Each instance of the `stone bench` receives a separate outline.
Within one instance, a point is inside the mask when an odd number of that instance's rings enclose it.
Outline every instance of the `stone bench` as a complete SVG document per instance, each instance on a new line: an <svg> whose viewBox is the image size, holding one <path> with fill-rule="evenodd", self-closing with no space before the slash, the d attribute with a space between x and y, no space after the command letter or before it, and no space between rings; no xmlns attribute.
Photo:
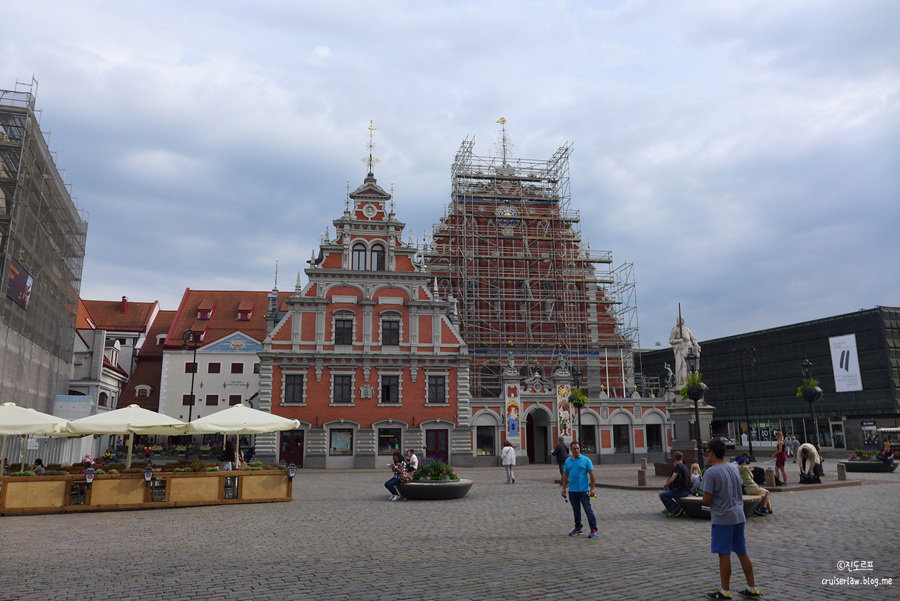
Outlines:
<svg viewBox="0 0 900 601"><path fill-rule="evenodd" d="M708 509L704 509L703 497L691 496L676 499L680 505L684 508L684 513L691 517L706 519L710 519L710 513ZM753 511L759 504L762 500L762 497L758 495L743 495L743 506L745 517L751 517Z"/></svg>

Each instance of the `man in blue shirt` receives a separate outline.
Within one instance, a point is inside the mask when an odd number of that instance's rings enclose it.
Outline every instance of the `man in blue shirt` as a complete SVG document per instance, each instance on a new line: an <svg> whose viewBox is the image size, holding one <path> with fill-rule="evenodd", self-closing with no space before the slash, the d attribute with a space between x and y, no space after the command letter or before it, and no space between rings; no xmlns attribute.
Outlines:
<svg viewBox="0 0 900 601"><path fill-rule="evenodd" d="M580 444L576 440L570 444L571 456L566 460L562 480L562 495L565 499L568 487L569 498L574 514L575 528L568 536L575 536L583 533L583 527L581 513L581 508L583 507L590 526L590 537L594 538L597 534L597 522L591 507L590 498L595 496L595 481L594 468L590 459L580 453Z"/></svg>

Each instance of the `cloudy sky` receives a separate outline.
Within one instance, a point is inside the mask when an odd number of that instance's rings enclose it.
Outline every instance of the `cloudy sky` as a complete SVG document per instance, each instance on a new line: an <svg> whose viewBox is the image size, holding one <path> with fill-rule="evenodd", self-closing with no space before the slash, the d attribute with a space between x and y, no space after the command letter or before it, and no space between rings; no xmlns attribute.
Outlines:
<svg viewBox="0 0 900 601"><path fill-rule="evenodd" d="M515 157L546 160L565 142L575 144L570 164L572 199L592 248L613 251L615 265L633 263L642 346L666 343L680 303L689 326L703 340L900 302L900 2L841 0L660 2L390 1L111 1L5 2L0 47L0 89L36 78L41 121L80 208L89 213L89 234L82 289L84 299L159 300L164 309L176 309L185 288L269 290L279 261L279 289L291 289L324 230L342 211L348 178L354 188L363 180L370 119L375 125L376 178L386 189L394 183L397 215L419 239L439 219L449 198L451 161L464 138L474 136L476 155L496 154L497 118L506 117Z"/></svg>

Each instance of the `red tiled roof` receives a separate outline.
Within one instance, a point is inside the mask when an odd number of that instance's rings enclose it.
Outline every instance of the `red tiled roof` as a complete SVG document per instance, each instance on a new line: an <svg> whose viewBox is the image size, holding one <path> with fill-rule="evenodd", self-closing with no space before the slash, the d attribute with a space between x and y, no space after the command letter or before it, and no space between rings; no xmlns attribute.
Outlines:
<svg viewBox="0 0 900 601"><path fill-rule="evenodd" d="M79 298L78 312L76 320L76 330L95 329L90 313L83 300Z"/></svg>
<svg viewBox="0 0 900 601"><path fill-rule="evenodd" d="M142 359L150 357L157 357L161 359L163 352L163 345L157 345L156 341L159 335L167 333L177 312L175 311L160 311L153 323L142 348L138 360L139 364Z"/></svg>
<svg viewBox="0 0 900 601"><path fill-rule="evenodd" d="M170 327L175 316L176 311L160 311L151 327L140 353L133 373L120 396L120 406L127 406L131 404L137 404L142 407L155 412L159 410L159 391L161 379L162 367L163 346L155 344L158 336L166 333ZM146 397L137 397L135 393L135 387L142 384L150 386L150 394Z"/></svg>
<svg viewBox="0 0 900 601"><path fill-rule="evenodd" d="M208 344L239 331L261 342L266 337L266 325L265 316L268 306L269 291L219 291L186 289L180 305L168 331L168 339L165 346L168 349L180 348L183 343L183 332L188 329L206 332L200 345ZM215 307L209 320L203 320L198 323L196 318L198 309L202 307L210 308L214 303ZM249 321L238 320L238 309L248 304L253 308ZM279 292L279 308L293 292Z"/></svg>
<svg viewBox="0 0 900 601"><path fill-rule="evenodd" d="M138 332L145 332L150 318L158 305L156 301L150 303L114 301L101 301L83 300L82 302L88 312L88 316L97 329L101 329L109 331Z"/></svg>

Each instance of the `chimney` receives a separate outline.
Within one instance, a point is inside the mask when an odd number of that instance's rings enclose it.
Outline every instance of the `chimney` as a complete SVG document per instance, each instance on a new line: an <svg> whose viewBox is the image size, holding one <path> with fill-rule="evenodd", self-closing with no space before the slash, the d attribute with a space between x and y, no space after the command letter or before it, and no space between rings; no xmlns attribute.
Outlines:
<svg viewBox="0 0 900 601"><path fill-rule="evenodd" d="M126 296L122 296L121 304L119 313L120 312L122 314L126 314L128 310L128 301Z"/></svg>

